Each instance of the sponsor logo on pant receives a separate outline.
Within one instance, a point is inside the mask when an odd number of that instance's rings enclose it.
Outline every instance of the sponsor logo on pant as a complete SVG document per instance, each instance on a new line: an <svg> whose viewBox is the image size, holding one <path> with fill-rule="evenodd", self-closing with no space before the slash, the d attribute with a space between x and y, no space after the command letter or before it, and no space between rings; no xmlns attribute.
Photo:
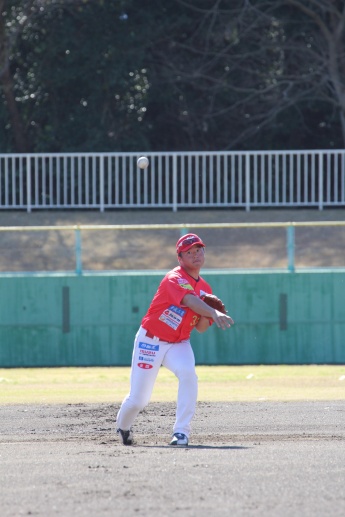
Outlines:
<svg viewBox="0 0 345 517"><path fill-rule="evenodd" d="M150 356L154 356L157 354L153 351L141 350L140 348L139 352L140 354Z"/></svg>
<svg viewBox="0 0 345 517"><path fill-rule="evenodd" d="M153 365L151 364L149 364L141 362L139 364L138 362L138 367L144 369L149 369L153 368Z"/></svg>
<svg viewBox="0 0 345 517"><path fill-rule="evenodd" d="M159 345L150 344L142 342L139 342L139 348L154 351L158 351L159 349Z"/></svg>
<svg viewBox="0 0 345 517"><path fill-rule="evenodd" d="M148 363L152 362L152 363L156 360L153 358L146 357L142 356L139 356L139 361L146 361L144 362Z"/></svg>

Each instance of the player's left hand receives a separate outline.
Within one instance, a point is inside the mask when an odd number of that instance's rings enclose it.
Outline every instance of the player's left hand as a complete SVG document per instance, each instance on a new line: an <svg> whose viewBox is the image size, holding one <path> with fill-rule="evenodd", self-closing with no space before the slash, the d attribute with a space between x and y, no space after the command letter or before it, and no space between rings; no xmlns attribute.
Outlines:
<svg viewBox="0 0 345 517"><path fill-rule="evenodd" d="M220 312L226 314L227 312L226 308L224 304L220 298L213 294L208 294L206 293L201 296L201 298L206 304Z"/></svg>

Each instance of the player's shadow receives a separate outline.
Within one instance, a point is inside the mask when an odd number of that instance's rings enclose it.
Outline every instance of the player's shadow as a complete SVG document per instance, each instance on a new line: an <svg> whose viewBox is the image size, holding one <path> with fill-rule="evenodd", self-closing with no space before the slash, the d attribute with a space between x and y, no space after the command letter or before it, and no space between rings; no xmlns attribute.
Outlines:
<svg viewBox="0 0 345 517"><path fill-rule="evenodd" d="M218 445L220 446L214 445L195 445L181 446L159 445L141 445L137 444L137 446L144 448L152 448L177 449L193 449L202 450L206 449L215 450L237 450L248 449L251 447L241 446L232 446Z"/></svg>
<svg viewBox="0 0 345 517"><path fill-rule="evenodd" d="M227 446L207 445L190 445L186 448L193 449L209 449L224 450L228 450L247 449L251 447L239 446Z"/></svg>

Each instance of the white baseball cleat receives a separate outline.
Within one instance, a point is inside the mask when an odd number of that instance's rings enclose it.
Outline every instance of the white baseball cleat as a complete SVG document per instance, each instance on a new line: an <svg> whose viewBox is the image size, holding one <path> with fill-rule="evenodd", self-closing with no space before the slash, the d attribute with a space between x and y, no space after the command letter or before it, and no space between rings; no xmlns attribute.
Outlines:
<svg viewBox="0 0 345 517"><path fill-rule="evenodd" d="M188 438L185 434L181 433L174 433L173 437L170 443L170 445L175 446L188 446Z"/></svg>

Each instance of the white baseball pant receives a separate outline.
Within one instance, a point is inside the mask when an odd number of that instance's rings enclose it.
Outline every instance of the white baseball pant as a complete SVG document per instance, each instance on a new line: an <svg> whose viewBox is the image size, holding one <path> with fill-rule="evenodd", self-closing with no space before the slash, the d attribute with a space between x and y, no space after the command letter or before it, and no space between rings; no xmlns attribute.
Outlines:
<svg viewBox="0 0 345 517"><path fill-rule="evenodd" d="M156 338L150 338L146 336L146 330L140 327L135 337L130 380L130 392L124 400L117 414L117 428L124 430L129 430L138 414L149 402L161 364L174 373L178 379L178 388L176 416L173 432L183 433L189 438L191 428L190 424L195 412L198 388L198 380L195 370L195 360L193 351L189 340L174 344L161 341Z"/></svg>

